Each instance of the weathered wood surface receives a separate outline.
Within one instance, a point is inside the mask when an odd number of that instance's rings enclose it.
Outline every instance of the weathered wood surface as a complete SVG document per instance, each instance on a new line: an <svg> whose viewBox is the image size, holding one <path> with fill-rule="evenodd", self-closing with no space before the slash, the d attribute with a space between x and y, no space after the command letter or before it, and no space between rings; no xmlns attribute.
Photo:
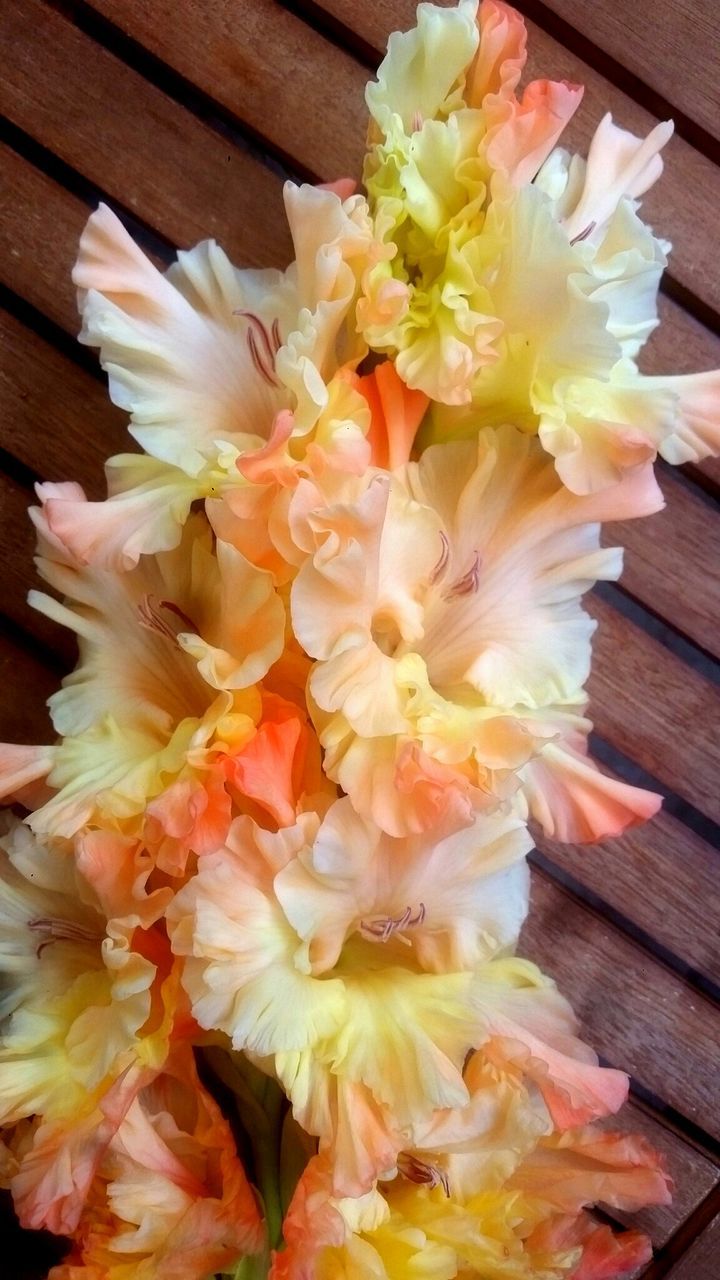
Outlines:
<svg viewBox="0 0 720 1280"><path fill-rule="evenodd" d="M0 99L8 143L0 145L0 550L5 568L0 609L0 739L46 740L49 730L44 701L73 659L72 642L25 604L32 577L33 536L25 514L35 478L76 478L99 497L104 456L131 447L121 414L108 403L91 354L72 343L78 324L70 273L83 223L99 199L108 200L158 261L205 236L215 236L239 265L285 265L291 252L282 209L283 176L323 180L360 171L365 127L363 87L391 28L413 23L414 0L231 0L206 6L197 0L89 0L84 3L7 0L0 11L4 57ZM648 520L610 528L606 539L627 545L624 582L591 598L590 609L599 622L590 692L599 744L615 771L668 793L667 808L653 823L596 849L542 844L533 875L533 906L523 943L573 1001L587 1036L608 1060L632 1073L636 1098L625 1116L665 1152L678 1186L673 1206L640 1216L658 1251L646 1280L717 1280L720 1135L717 1079L720 869L713 822L718 822L718 518L712 499L720 481L720 464L712 459L680 476L661 468L667 510ZM687 372L719 364L720 257L715 244L720 177L708 135L717 132L717 68L713 68L710 4L589 6L576 0L531 4L529 75L585 82L585 100L567 141L582 148L605 109L634 132L647 132L671 103L682 114L661 182L645 199L645 216L675 244L661 307L663 323L643 358L647 372Z"/></svg>
<svg viewBox="0 0 720 1280"><path fill-rule="evenodd" d="M674 109L716 138L720 137L720 95L718 91L719 49L716 5L710 0L681 0L677 3L654 3L644 0L629 6L621 0L605 0L602 4L578 6L574 0L546 0L548 8L597 46L601 63L604 55L609 55L623 68L643 81ZM714 47L714 54L708 57L705 51Z"/></svg>
<svg viewBox="0 0 720 1280"><path fill-rule="evenodd" d="M681 1259L668 1274L668 1280L701 1280L705 1275L709 1278L717 1275L718 1263L720 1256L720 1216L719 1214L694 1242Z"/></svg>

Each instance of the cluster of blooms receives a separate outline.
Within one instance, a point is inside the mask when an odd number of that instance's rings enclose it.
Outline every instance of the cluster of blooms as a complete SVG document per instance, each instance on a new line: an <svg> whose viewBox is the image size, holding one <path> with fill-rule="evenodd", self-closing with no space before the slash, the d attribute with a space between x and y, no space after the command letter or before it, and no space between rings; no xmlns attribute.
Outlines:
<svg viewBox="0 0 720 1280"><path fill-rule="evenodd" d="M555 146L582 93L568 83L536 82L515 96L526 52L523 21L499 0L461 0L456 9L421 5L416 30L395 37L367 97L371 117L363 196L349 183L284 189L296 259L286 272L236 270L214 241L198 245L161 274L104 206L88 220L75 272L85 343L98 348L114 402L127 410L139 452L109 459L107 501L91 503L73 482L39 485L38 571L56 594L32 593L35 608L77 633L80 662L50 701L55 743L0 748L1 792L28 812L4 821L1 858L0 1170L23 1223L71 1237L70 1253L52 1280L200 1280L214 1273L279 1280L564 1280L600 1280L626 1274L649 1257L649 1242L635 1230L616 1235L586 1206L632 1209L668 1200L668 1175L647 1143L597 1124L623 1104L627 1077L598 1064L553 982L514 952L528 905L529 821L558 840L595 841L652 815L659 798L603 775L587 756L586 684L593 624L580 605L585 590L620 573L621 551L600 547L600 524L656 512L655 453L677 463L718 449L718 375L644 377L634 361L656 322L656 294L667 248L638 217L638 198L660 174L665 124L641 141L604 118L584 160Z"/></svg>

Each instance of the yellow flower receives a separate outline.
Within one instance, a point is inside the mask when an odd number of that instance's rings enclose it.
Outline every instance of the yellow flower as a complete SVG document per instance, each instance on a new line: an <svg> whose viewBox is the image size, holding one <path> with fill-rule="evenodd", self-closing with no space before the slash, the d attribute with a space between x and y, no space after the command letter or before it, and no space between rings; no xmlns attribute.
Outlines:
<svg viewBox="0 0 720 1280"><path fill-rule="evenodd" d="M321 825L313 815L302 815L296 825L271 834L242 817L233 824L226 848L203 858L196 873L176 896L167 913L173 951L184 960L182 980L200 1026L221 1031L285 1087L299 1125L316 1136L331 1162L334 1194L362 1195L379 1175L394 1170L400 1150L433 1141L438 1117L468 1103L463 1068L469 1049L498 1036L521 1071L535 1078L552 1111L582 1120L618 1108L626 1093L626 1079L617 1072L601 1071L573 1035L575 1024L567 1005L533 965L506 957L527 906L526 835L515 817L492 815L469 828L453 823L432 838L391 839L359 820L346 798L333 805Z"/></svg>
<svg viewBox="0 0 720 1280"><path fill-rule="evenodd" d="M74 274L82 317L81 341L99 349L112 400L131 414L130 433L149 456L119 455L107 463L108 501L87 504L81 492L61 494L48 510L51 528L80 559L124 569L134 566L140 554L175 548L193 500L217 500L249 485L243 468L266 464L269 451L277 466L291 472L310 446L341 453L361 448L368 418L361 397L353 394L341 371L354 368L367 350L353 323L360 275L375 253L365 199L353 195L343 201L334 191L287 183L284 198L297 258L287 270L237 270L213 240L179 254L177 262L164 275L146 258L108 208L101 205L84 230Z"/></svg>
<svg viewBox="0 0 720 1280"><path fill-rule="evenodd" d="M82 850L78 861L91 871L87 879L77 866L71 849L40 845L25 827L14 822L0 843L0 970L3 976L3 1032L0 1044L0 1125L12 1126L31 1119L29 1130L20 1129L12 1190L25 1225L66 1233L73 1230L101 1154L143 1080L163 1063L172 1031L179 992L165 935L153 926L167 903L168 891L143 894L144 875L131 851L120 847ZM114 859L112 888L99 865L107 853Z"/></svg>
<svg viewBox="0 0 720 1280"><path fill-rule="evenodd" d="M233 546L215 540L204 516L196 513L186 522L178 548L143 558L136 568L126 573L82 563L68 553L51 534L42 510L35 512L40 539L39 569L46 581L66 598L65 604L40 592L31 593L31 602L45 614L76 631L80 646L80 663L49 701L54 726L61 738L53 748L37 748L37 773L45 773L53 795L38 804L28 821L37 833L69 838L90 822L135 835L148 834L153 821L167 837L166 869L175 874L182 872L188 852L221 845L231 817L231 798L226 787L227 764L252 740L263 711L258 682L284 651L285 609L268 573L255 569ZM19 780L16 753L9 751L4 782L6 791L16 791ZM42 486L42 502L51 501L59 486Z"/></svg>
<svg viewBox="0 0 720 1280"><path fill-rule="evenodd" d="M694 461L720 449L720 372L681 377L645 378L634 360L657 323L656 295L669 247L637 217L638 201L663 171L659 153L672 133L672 123L658 124L644 140L616 126L608 114L597 127L586 161L552 147L581 97L575 87L539 81L528 86L520 103L514 93L526 57L523 19L497 0L462 0L454 9L421 4L415 30L391 37L387 55L366 95L371 117L365 177L376 236L382 247L364 274L357 321L371 348L389 354L408 387L424 391L435 403L420 443L475 434L480 427L508 424L539 435L565 485L580 494L613 485L624 472L660 453L670 462Z"/></svg>
<svg viewBox="0 0 720 1280"><path fill-rule="evenodd" d="M397 370L408 384L447 404L469 403L476 378L500 358L496 343L504 331L505 316L493 297L492 273L483 265L498 251L497 236L484 225L492 198L508 198L534 176L579 103L582 91L576 86L539 81L528 86L520 102L514 94L525 59L525 31L522 19L504 4L486 0L478 9L477 0L463 0L455 9L421 4L415 30L390 37L387 56L366 95L371 117L365 179L377 238L386 251L366 272L358 312L359 326L373 348L396 353Z"/></svg>
<svg viewBox="0 0 720 1280"><path fill-rule="evenodd" d="M313 714L325 752L325 769L351 797L356 808L395 836L430 828L442 816L451 796L464 798L468 814L499 802L519 784L531 810L552 836L580 841L612 833L656 810L657 799L604 778L586 758L585 682L590 669L590 640L595 625L581 607L581 596L596 580L620 576L621 552L599 547L599 521L649 513L663 502L648 466L601 493L578 498L563 487L538 442L510 427L482 431L474 440L434 446L394 473L371 471L361 478L300 485L291 510L291 530L308 555L291 588L294 633L316 662L309 683Z"/></svg>

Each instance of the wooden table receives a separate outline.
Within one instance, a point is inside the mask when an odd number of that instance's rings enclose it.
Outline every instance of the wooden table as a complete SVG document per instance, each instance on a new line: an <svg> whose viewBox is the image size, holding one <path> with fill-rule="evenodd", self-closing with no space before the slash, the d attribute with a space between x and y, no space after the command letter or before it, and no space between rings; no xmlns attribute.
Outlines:
<svg viewBox="0 0 720 1280"><path fill-rule="evenodd" d="M101 497L101 460L125 447L123 415L109 405L94 356L73 341L78 325L70 273L84 220L101 198L112 205L148 251L167 262L175 249L214 235L239 265L285 265L290 253L280 196L284 176L316 181L360 172L365 124L363 88L392 27L413 25L414 0L88 0L2 0L3 68L0 107L6 118L0 224L3 301L0 437L0 548L4 567L0 622L0 738L41 742L49 732L43 703L73 659L68 639L26 605L34 540L25 513L36 478L76 478ZM628 546L624 582L593 594L589 606L600 621L591 691L598 759L621 776L662 791L668 797L662 814L646 828L594 850L546 845L534 857L533 908L523 948L548 969L574 1003L588 1038L606 1059L632 1075L632 1100L625 1118L665 1151L678 1185L673 1206L639 1215L657 1250L645 1277L714 1280L720 1275L720 1114L717 1064L720 976L717 758L717 596L711 591L720 545L715 507L720 468L716 461L676 472L659 468L668 508L662 514L611 532ZM584 82L585 104L570 131L570 145L583 147L604 110L639 134L669 114L678 122L662 182L645 201L645 218L676 244L661 301L664 326L649 344L647 371L687 372L719 365L720 252L714 240L720 196L717 42L711 0L601 0L528 0L531 74ZM25 1262L7 1280L40 1274L49 1263L24 1239Z"/></svg>

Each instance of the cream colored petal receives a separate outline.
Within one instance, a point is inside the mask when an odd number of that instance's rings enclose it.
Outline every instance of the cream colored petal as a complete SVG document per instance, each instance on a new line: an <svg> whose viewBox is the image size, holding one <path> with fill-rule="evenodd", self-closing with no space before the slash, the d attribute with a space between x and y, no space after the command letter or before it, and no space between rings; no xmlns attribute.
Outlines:
<svg viewBox="0 0 720 1280"><path fill-rule="evenodd" d="M85 228L73 277L78 289L83 322L81 341L100 348L101 361L108 374L111 399L132 414L134 438L153 456L195 476L217 451L216 440L242 443L246 434L256 435L259 423L270 423L283 402L267 358L266 377L257 367L264 354L253 360L252 343L263 345L245 314L258 291L254 276L249 290L217 244L207 241L181 256L171 275L163 276L134 243L113 213L102 204ZM269 272L263 277L269 310L277 297L277 312L284 308L286 287L281 273Z"/></svg>
<svg viewBox="0 0 720 1280"><path fill-rule="evenodd" d="M662 174L662 162L659 152L673 134L673 123L669 121L658 124L644 140L615 125L609 112L603 118L594 135L589 149L584 187L578 203L564 223L566 233L571 241L591 228L602 225L608 220L623 196L637 197L645 193Z"/></svg>
<svg viewBox="0 0 720 1280"><path fill-rule="evenodd" d="M180 469L141 455L118 455L106 463L109 496L105 502L88 502L83 495L82 499L49 497L44 504L49 528L79 561L107 568L125 570L135 567L141 555L172 549L177 546L193 501L203 495L203 485ZM39 496L44 499L44 487Z"/></svg>
<svg viewBox="0 0 720 1280"><path fill-rule="evenodd" d="M384 132L389 132L393 116L399 116L407 133L420 126L415 122L433 118L441 112L447 114L462 103L462 97L454 90L463 73L473 60L480 37L476 23L477 0L461 0L455 8L444 8L431 4L422 4L418 9L417 26L407 33L395 32L390 36L387 55L379 67L377 81L369 84L366 91L366 101L372 117Z"/></svg>

